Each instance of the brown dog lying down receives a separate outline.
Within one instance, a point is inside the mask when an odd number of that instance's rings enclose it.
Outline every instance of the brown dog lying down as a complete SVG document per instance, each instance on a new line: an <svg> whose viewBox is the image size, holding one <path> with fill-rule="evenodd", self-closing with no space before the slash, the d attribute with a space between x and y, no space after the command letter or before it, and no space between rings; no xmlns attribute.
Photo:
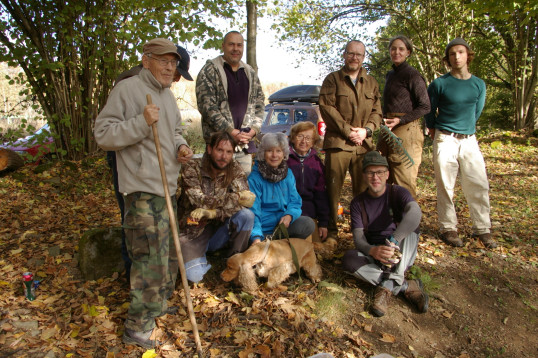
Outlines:
<svg viewBox="0 0 538 358"><path fill-rule="evenodd" d="M296 267L292 258L292 252L288 240L279 240L267 241L267 240L253 245L243 253L235 254L227 260L227 268L220 274L223 280L228 282L234 280L247 292L252 292L256 290L258 286L256 279L256 274L260 277L268 277L267 287L272 289L287 279L291 274L296 272ZM297 255L300 268L302 268L311 281L315 283L321 280L322 272L320 267L317 262L312 243L302 239L291 238L290 241Z"/></svg>

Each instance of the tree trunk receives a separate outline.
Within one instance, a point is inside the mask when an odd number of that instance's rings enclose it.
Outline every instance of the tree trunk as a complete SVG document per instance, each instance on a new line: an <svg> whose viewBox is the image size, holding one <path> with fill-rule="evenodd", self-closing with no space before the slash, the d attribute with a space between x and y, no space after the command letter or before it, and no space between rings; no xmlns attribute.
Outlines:
<svg viewBox="0 0 538 358"><path fill-rule="evenodd" d="M253 67L257 73L258 69L256 58L256 48L257 26L257 5L255 0L246 0L247 14L247 64Z"/></svg>
<svg viewBox="0 0 538 358"><path fill-rule="evenodd" d="M9 149L5 148L0 148L0 177L23 166L24 164L23 159L15 152Z"/></svg>

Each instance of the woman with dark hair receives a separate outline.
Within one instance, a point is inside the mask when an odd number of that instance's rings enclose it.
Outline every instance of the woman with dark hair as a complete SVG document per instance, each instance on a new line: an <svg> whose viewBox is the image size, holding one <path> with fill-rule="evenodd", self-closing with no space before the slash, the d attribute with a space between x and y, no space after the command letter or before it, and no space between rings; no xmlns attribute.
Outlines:
<svg viewBox="0 0 538 358"><path fill-rule="evenodd" d="M383 109L385 125L390 128L395 135L402 139L402 144L414 161L414 165L409 168L397 151L390 147L383 137L380 137L377 148L388 159L390 174L389 182L402 186L409 190L413 196L417 198L416 181L421 160L424 138L420 118L430 112L430 104L425 80L418 71L406 62L413 52L413 46L410 39L405 36L401 35L391 39L389 43L389 51L393 69L387 73L385 86L383 94Z"/></svg>
<svg viewBox="0 0 538 358"><path fill-rule="evenodd" d="M302 214L308 216L316 221L317 229L312 233L313 241L324 241L327 237L328 229L329 204L325 182L325 168L314 147L319 140L315 124L308 121L304 121L295 124L291 129L290 134L290 151L289 158L287 162L289 167L295 176L297 190L302 199Z"/></svg>
<svg viewBox="0 0 538 358"><path fill-rule="evenodd" d="M305 239L313 233L315 226L314 221L306 216L301 216L302 210L302 200L296 188L295 178L287 164L289 149L287 136L283 133L270 133L264 135L256 155L256 161L248 178L250 190L257 196L251 209L255 215L254 227L249 242L254 243L264 240L266 236L273 233L277 225L283 223L287 228L290 237Z"/></svg>

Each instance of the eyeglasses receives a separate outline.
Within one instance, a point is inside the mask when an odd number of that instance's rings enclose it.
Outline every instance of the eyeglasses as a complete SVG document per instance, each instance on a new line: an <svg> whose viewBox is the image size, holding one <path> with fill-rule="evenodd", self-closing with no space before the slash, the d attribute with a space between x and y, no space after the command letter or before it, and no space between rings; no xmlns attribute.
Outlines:
<svg viewBox="0 0 538 358"><path fill-rule="evenodd" d="M364 57L364 54L351 52L346 52L346 56L350 58L356 57L359 58L359 59Z"/></svg>
<svg viewBox="0 0 538 358"><path fill-rule="evenodd" d="M306 136L305 136L301 134L299 135L296 136L296 137L298 141L302 141L303 140L307 143L308 143L312 142L313 138L314 137Z"/></svg>
<svg viewBox="0 0 538 358"><path fill-rule="evenodd" d="M176 59L172 60L168 60L152 57L151 54L146 55L151 59L155 60L156 61L163 67L165 67L171 64L172 65L175 67L179 66L180 62L181 61Z"/></svg>
<svg viewBox="0 0 538 358"><path fill-rule="evenodd" d="M377 175L379 177L380 177L388 171L386 170L381 170L379 171L369 171L365 172L368 177L371 178L372 178Z"/></svg>

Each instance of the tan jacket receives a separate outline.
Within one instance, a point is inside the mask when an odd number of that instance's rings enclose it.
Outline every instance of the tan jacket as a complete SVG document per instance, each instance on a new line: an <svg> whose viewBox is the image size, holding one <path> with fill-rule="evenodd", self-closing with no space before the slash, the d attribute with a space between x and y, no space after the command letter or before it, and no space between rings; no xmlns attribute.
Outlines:
<svg viewBox="0 0 538 358"><path fill-rule="evenodd" d="M382 110L380 102L380 96L378 83L373 77L367 74L365 69L361 67L355 87L349 76L343 69L329 74L324 80L320 93L320 111L326 125L326 132L323 147L325 149L337 148L347 151L358 150L359 154L374 149L372 138L367 138L359 149L349 138L352 127L370 128L373 132L380 126L382 118Z"/></svg>

